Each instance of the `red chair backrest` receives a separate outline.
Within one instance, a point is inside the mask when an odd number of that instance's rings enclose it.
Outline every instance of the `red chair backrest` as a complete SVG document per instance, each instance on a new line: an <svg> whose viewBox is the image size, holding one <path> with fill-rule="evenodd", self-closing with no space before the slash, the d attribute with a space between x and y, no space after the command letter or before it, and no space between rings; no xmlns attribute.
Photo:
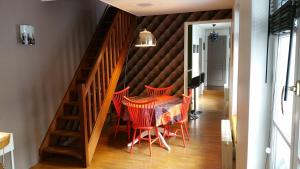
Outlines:
<svg viewBox="0 0 300 169"><path fill-rule="evenodd" d="M121 114L122 108L122 104L123 98L124 96L128 96L129 88L130 88L129 86L124 89L120 91L115 92L113 96L113 103L116 110L117 116L120 116Z"/></svg>
<svg viewBox="0 0 300 169"><path fill-rule="evenodd" d="M148 96L157 96L166 95L170 95L171 92L174 87L172 86L171 86L164 88L157 88L145 85L146 91L147 89Z"/></svg>
<svg viewBox="0 0 300 169"><path fill-rule="evenodd" d="M152 125L152 120L154 113L155 109L154 111L155 100L143 101L144 102L135 101L131 100L126 97L124 97L124 103L127 107L130 117L130 119L133 123L132 127L136 128L151 127Z"/></svg>
<svg viewBox="0 0 300 169"><path fill-rule="evenodd" d="M182 119L180 120L185 121L186 121L188 117L188 111L190 106L192 93L192 92L191 88L189 91L189 95L187 96L183 94L182 96L183 96L182 100L181 109L181 117Z"/></svg>

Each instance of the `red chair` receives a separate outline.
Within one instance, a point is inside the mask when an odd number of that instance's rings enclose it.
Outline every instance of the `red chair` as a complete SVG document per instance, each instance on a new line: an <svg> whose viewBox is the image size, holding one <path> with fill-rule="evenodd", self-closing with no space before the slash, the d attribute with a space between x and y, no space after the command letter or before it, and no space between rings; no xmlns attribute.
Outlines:
<svg viewBox="0 0 300 169"><path fill-rule="evenodd" d="M147 89L148 96L157 96L166 95L170 95L171 92L174 87L172 85L168 87L164 88L156 88L149 86L145 85L146 91Z"/></svg>
<svg viewBox="0 0 300 169"><path fill-rule="evenodd" d="M155 102L154 100L144 101L135 101L131 100L126 97L124 97L124 102L128 109L132 123L132 126L134 130L134 134L132 139L132 143L130 153L132 152L134 141L136 138L136 131L139 130L141 134L144 130L148 131L148 138L143 138L139 137L138 139L141 140L145 140L149 141L149 144L150 156L152 156L152 150L151 145L156 141L158 141L159 145L162 146L161 145L158 134L158 130L156 126L152 125L152 121L154 113L154 108ZM151 136L151 130L155 128L156 137L152 139Z"/></svg>
<svg viewBox="0 0 300 169"><path fill-rule="evenodd" d="M117 117L117 121L115 129L115 136L114 134L115 138L119 130L120 121L121 117L122 114L124 109L122 109L122 104L123 98L124 96L128 96L129 88L131 87L128 87L120 91L115 92L113 96L113 103L116 111ZM129 121L128 119L127 124L128 140L130 140L130 119Z"/></svg>
<svg viewBox="0 0 300 169"><path fill-rule="evenodd" d="M188 129L186 124L188 120L188 111L190 106L192 93L192 92L191 88L189 91L189 95L187 96L183 94L182 102L180 107L181 115L180 119L176 122L174 123L180 125L180 129L177 129L175 132L175 133L177 137L181 137L183 141L183 145L185 148L186 144L185 139L189 140L189 136ZM169 136L170 126L170 124L164 127L164 136ZM178 130L179 131L181 132L181 135L177 135ZM168 133L165 132L168 131ZM186 139L185 137L186 134Z"/></svg>

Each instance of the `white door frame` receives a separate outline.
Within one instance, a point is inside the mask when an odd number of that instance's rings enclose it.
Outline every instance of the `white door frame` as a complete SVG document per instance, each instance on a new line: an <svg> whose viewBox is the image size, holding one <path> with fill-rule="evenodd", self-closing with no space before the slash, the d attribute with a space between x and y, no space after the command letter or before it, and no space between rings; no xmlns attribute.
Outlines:
<svg viewBox="0 0 300 169"><path fill-rule="evenodd" d="M184 24L184 94L187 94L188 88L188 26L190 25L197 24L201 24L218 23L223 23L228 22L232 23L232 19L222 19L220 20L210 20L204 21L186 22ZM232 40L230 40L230 46L232 49ZM232 34L232 29L233 31L232 27L230 30L230 34ZM232 52L230 52L230 59L232 55Z"/></svg>
<svg viewBox="0 0 300 169"><path fill-rule="evenodd" d="M300 156L299 147L299 137L300 117L300 96L295 96L294 101L294 106L293 123L296 124L292 126L295 128L292 128L293 133L292 134L292 143L293 141L295 146L294 148L295 150L292 156L293 159L292 164L293 165L295 169L300 167L300 161L298 155L299 154ZM295 62L296 66L295 77L295 81L300 80L300 66L299 68L300 62L300 32L299 25L296 34L296 50L297 48L295 55L296 55ZM298 24L300 20L300 19L298 19Z"/></svg>

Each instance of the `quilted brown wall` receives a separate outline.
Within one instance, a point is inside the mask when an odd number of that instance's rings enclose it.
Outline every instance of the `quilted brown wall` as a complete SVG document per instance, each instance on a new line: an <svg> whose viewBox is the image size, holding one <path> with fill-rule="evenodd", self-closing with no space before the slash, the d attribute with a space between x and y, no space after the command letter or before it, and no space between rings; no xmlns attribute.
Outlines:
<svg viewBox="0 0 300 169"><path fill-rule="evenodd" d="M135 33L135 39L137 38L138 32L144 28L152 32L157 39L157 46L149 48L137 48L133 46L129 51L127 68L126 85L130 86L130 96L144 95L146 94L144 87L144 85L149 85L155 87L166 87L171 85L175 86L171 94L179 95L183 94L184 84L184 22L199 21L226 19L231 19L232 15L232 9L226 9L224 10L220 10L197 12L163 15L141 17ZM125 74L124 73L125 68L124 66L117 90L123 89L124 85Z"/></svg>

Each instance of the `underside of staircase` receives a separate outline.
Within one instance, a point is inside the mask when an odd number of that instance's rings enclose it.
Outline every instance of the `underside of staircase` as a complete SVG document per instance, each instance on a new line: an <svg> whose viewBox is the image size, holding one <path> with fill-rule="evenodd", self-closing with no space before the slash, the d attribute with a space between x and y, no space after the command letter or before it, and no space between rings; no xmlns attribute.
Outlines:
<svg viewBox="0 0 300 169"><path fill-rule="evenodd" d="M81 163L83 167L87 167L92 159L95 150L100 136L101 132L111 101L114 92L127 55L136 25L136 17L130 14L113 7L108 7L101 20L79 66L51 123L39 151L41 160L46 160L51 157L73 158Z"/></svg>

